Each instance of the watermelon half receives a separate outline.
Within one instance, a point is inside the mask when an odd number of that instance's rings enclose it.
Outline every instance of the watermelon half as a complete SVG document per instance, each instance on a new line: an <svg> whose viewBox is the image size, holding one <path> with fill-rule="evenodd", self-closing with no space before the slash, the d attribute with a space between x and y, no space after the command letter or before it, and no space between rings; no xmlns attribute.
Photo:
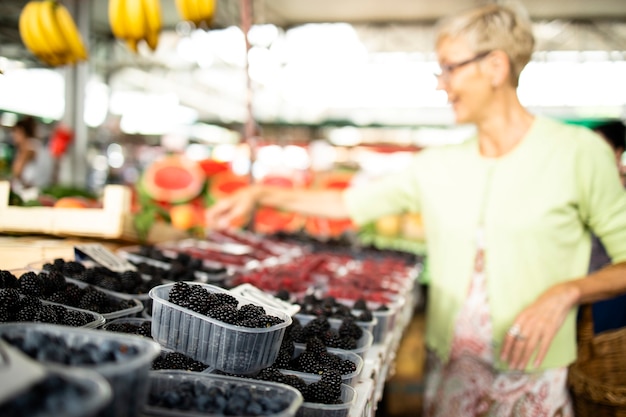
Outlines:
<svg viewBox="0 0 626 417"><path fill-rule="evenodd" d="M141 183L142 187L146 194L154 200L173 203L181 203L189 201L196 197L202 192L206 179L206 175L200 166L196 162L182 156L170 156L154 162L143 173Z"/></svg>

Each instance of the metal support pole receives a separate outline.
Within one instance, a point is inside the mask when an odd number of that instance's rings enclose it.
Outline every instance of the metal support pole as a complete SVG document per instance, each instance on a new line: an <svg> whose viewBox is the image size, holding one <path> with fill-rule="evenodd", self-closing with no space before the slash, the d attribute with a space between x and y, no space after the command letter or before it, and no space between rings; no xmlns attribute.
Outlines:
<svg viewBox="0 0 626 417"><path fill-rule="evenodd" d="M88 130L84 120L85 89L89 74L89 67L87 61L77 64L66 67L64 75L65 83L65 111L62 121L74 131L74 139L72 145L68 150L68 158L69 168L65 174L61 176L60 182L80 187L85 187L87 182L88 170L87 156ZM77 0L64 0L63 4L67 7L74 18L85 43L87 50L89 50L89 37L91 26L90 16L91 6L91 1Z"/></svg>

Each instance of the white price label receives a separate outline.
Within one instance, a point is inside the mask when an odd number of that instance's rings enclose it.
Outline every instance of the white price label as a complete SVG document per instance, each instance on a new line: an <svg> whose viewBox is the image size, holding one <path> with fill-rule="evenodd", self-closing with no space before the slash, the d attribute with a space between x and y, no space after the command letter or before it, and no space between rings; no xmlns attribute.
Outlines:
<svg viewBox="0 0 626 417"><path fill-rule="evenodd" d="M115 254L100 244L85 244L74 246L75 258L80 261L87 259L91 260L104 267L116 272L122 272L130 270L136 270L135 266L127 260Z"/></svg>

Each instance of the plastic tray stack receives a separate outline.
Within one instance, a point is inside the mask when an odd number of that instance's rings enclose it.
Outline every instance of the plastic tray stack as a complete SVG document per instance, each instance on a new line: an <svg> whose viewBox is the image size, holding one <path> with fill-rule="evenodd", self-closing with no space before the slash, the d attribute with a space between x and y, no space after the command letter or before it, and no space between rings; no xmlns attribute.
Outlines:
<svg viewBox="0 0 626 417"><path fill-rule="evenodd" d="M112 401L103 411L100 415L108 417L136 417L146 398L148 387L148 374L152 360L160 353L160 347L153 341L142 337L98 330L71 327L36 323L6 323L0 325L0 336L25 336L31 333L40 333L62 338L67 346L76 347L88 345L96 345L103 346L112 342L116 342L124 346L136 348L138 352L135 356L115 361L92 365L74 365L66 369L85 369L97 372L109 382L113 393ZM64 367L61 365L50 365L57 367Z"/></svg>
<svg viewBox="0 0 626 417"><path fill-rule="evenodd" d="M283 322L268 328L249 328L228 324L177 305L168 301L169 292L174 284L165 284L151 289L150 295L153 300L152 321L152 337L164 347L178 351L221 371L234 374L250 374L269 366L275 361L286 329L293 321L289 315L281 311L265 307L267 313L281 318ZM189 283L202 286L210 292L220 292L230 294L237 299L240 305L254 303L227 290L209 284Z"/></svg>

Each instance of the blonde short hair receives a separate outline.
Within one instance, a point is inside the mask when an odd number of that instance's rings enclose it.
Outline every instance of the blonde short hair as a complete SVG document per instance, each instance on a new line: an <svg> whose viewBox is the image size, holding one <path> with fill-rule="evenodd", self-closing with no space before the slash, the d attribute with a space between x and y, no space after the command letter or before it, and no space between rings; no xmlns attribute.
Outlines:
<svg viewBox="0 0 626 417"><path fill-rule="evenodd" d="M488 4L443 19L438 24L436 36L436 42L437 46L445 38L463 38L477 53L494 50L500 50L508 54L511 70L511 82L514 87L518 86L520 74L531 58L535 43L532 31L532 25L526 14L509 7L498 4Z"/></svg>

